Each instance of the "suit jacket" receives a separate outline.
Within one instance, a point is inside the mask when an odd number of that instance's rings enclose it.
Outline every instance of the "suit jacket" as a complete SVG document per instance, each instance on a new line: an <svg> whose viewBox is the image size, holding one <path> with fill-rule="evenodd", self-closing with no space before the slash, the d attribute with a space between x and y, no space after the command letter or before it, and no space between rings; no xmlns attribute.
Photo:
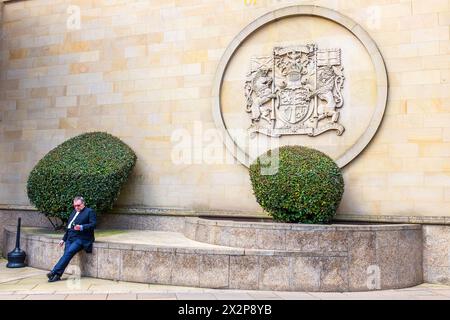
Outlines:
<svg viewBox="0 0 450 320"><path fill-rule="evenodd" d="M96 215L95 211L90 208L84 207L80 212L73 223L69 230L67 225L65 229L66 231L64 235L62 240L67 241L81 240L83 247L86 252L91 253L92 251L92 245L95 240L94 234L94 230L96 227ZM76 210L73 210L69 217L68 224L70 223L76 214ZM82 225L82 230L79 231L74 229L75 225Z"/></svg>

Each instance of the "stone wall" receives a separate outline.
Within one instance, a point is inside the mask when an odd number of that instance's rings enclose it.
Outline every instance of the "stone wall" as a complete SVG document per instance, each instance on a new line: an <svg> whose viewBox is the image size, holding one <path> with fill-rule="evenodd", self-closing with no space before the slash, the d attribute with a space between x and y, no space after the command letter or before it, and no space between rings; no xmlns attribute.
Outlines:
<svg viewBox="0 0 450 320"><path fill-rule="evenodd" d="M424 281L431 283L438 283L450 285L450 226L441 226L425 225L423 228L423 237L424 245L423 243L424 250L423 257Z"/></svg>
<svg viewBox="0 0 450 320"><path fill-rule="evenodd" d="M334 226L314 226L308 225L301 228L314 230L320 228L321 234L318 248L296 246L288 249L250 249L244 244L240 247L215 246L202 244L184 246L160 243L133 243L98 237L94 245L92 254L79 253L70 264L79 267L81 275L114 280L201 287L258 290L321 291L363 291L404 288L421 284L423 280L422 263L422 237L421 226L408 225L394 226L361 226L355 225L344 227ZM26 261L29 266L50 270L64 250L57 246L59 236L46 234L46 230L33 228L22 232L23 249L28 253ZM4 243L5 251L12 250L15 243L15 232L13 228L7 228L4 233ZM286 237L291 239L287 242L295 242L300 238L292 233ZM266 245L273 241L269 234L265 233ZM241 229L242 222L234 227ZM236 237L243 230L237 230Z"/></svg>
<svg viewBox="0 0 450 320"><path fill-rule="evenodd" d="M262 212L252 194L247 169L239 164L202 164L202 148L209 142L201 133L215 127L211 112L211 87L218 63L228 44L246 25L267 12L293 4L306 4L307 1L246 1L242 0L184 1L167 0L139 1L30 0L5 3L3 7L0 66L0 204L28 205L25 185L29 171L44 154L66 139L83 132L97 130L107 131L120 137L136 151L139 160L130 182L122 192L119 201L120 205L134 207L165 207L207 210L239 210L243 213ZM435 217L450 215L450 50L449 28L450 9L448 0L406 0L378 1L316 0L307 3L336 10L360 24L376 42L385 60L389 78L389 98L384 119L375 137L366 149L344 169L346 188L339 214L352 216ZM193 152L193 164L176 165L171 161L174 142L170 140L175 131L189 134L201 142L187 148ZM227 152L220 141L211 146L226 156ZM80 25L76 20L78 9L80 13Z"/></svg>

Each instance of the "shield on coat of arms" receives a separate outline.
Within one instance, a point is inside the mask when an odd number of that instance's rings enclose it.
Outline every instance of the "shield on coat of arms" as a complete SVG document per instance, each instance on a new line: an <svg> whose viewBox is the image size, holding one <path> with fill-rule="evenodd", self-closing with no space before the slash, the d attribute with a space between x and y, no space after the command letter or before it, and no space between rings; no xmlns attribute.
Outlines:
<svg viewBox="0 0 450 320"><path fill-rule="evenodd" d="M266 135L276 137L287 135L306 134L310 136L316 136L330 130L336 130L338 135L342 134L345 128L339 123L339 114L344 102L342 93L344 82L343 68L341 64L341 50L337 48L319 49L315 44L274 47L271 56L252 57L250 71L247 75L245 85L246 111L251 114L251 125L248 130L252 133L259 132Z"/></svg>
<svg viewBox="0 0 450 320"><path fill-rule="evenodd" d="M283 121L288 123L293 124L297 123L303 120L307 116L310 109L310 102L309 93L307 89L301 87L294 89L284 89L280 91L279 98L280 96L279 105L279 113L280 117Z"/></svg>

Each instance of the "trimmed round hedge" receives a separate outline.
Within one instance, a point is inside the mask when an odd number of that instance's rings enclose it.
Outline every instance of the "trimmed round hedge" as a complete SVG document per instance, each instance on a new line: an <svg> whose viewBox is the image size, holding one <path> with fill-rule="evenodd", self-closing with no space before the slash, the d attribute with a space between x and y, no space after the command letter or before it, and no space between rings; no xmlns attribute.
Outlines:
<svg viewBox="0 0 450 320"><path fill-rule="evenodd" d="M136 156L132 149L119 139L107 133L101 132L92 132L79 135L68 140L58 146L45 155L37 164L30 173L27 184L27 192L31 203L35 205L37 209L48 217L57 217L66 223L70 214L73 209L72 204L74 196L84 196L87 205L99 213L105 212L112 208L120 192L122 186L128 178L136 162Z"/></svg>
<svg viewBox="0 0 450 320"><path fill-rule="evenodd" d="M255 196L257 201L276 221L294 223L330 223L335 214L343 195L344 189L344 182L340 168L336 164L329 156L317 150L300 146L285 146L267 152L259 157L250 167L250 178Z"/></svg>

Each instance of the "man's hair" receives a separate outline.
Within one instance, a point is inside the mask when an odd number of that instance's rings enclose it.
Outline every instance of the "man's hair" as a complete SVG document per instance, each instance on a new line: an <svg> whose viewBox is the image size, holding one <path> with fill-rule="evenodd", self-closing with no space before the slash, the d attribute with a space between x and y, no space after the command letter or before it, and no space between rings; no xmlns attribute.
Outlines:
<svg viewBox="0 0 450 320"><path fill-rule="evenodd" d="M81 196L76 196L73 200L73 202L78 201L78 200L82 202L84 205L85 203L85 199Z"/></svg>

